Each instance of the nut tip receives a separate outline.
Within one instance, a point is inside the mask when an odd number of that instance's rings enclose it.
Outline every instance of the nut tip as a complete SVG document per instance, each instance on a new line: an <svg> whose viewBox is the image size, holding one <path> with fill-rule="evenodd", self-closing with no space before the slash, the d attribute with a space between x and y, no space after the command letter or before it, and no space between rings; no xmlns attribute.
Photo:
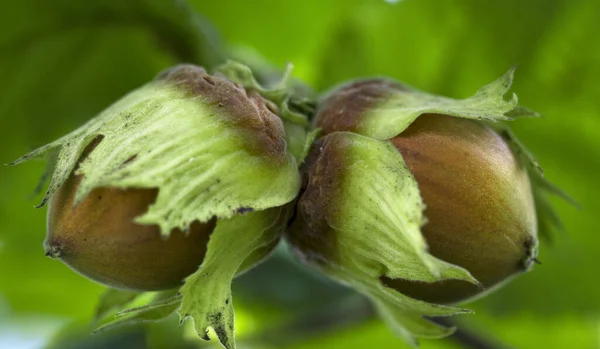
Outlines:
<svg viewBox="0 0 600 349"><path fill-rule="evenodd" d="M62 251L59 245L51 245L46 248L46 251L45 256L55 259L60 258L62 255Z"/></svg>

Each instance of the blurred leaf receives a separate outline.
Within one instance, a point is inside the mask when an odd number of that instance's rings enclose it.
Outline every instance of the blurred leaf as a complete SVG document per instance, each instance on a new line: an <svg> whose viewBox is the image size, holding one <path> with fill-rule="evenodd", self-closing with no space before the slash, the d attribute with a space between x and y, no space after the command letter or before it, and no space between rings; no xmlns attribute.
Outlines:
<svg viewBox="0 0 600 349"><path fill-rule="evenodd" d="M329 33L359 1L353 0L346 1L334 0L310 1L294 1L290 2L274 0L257 0L250 2L239 0L218 2L199 0L190 0L192 6L212 21L220 31L225 42L229 45L251 46L278 67L283 68L287 62L292 62L295 67L294 72L295 76L310 83L319 71L319 67L314 58L319 56L324 46L329 44Z"/></svg>
<svg viewBox="0 0 600 349"><path fill-rule="evenodd" d="M48 349L107 349L116 348L139 349L147 349L145 332L143 327L137 326L125 328L110 332L92 336L89 327L84 324L76 322L72 322L64 327L53 337L48 345L43 348Z"/></svg>
<svg viewBox="0 0 600 349"><path fill-rule="evenodd" d="M495 316L479 311L477 317L465 318L475 330L480 329L490 332L495 333L496 337L511 346L517 348L572 348L591 349L598 348L600 341L598 335L600 331L600 322L597 316L578 316L566 314L550 316L540 316L536 313L530 312L505 316Z"/></svg>

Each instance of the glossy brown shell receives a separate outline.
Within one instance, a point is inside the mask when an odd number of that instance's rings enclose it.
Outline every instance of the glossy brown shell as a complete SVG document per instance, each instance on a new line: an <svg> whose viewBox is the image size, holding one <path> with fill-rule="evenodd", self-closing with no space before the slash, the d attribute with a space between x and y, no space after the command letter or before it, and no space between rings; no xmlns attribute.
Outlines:
<svg viewBox="0 0 600 349"><path fill-rule="evenodd" d="M397 280L382 279L384 283L412 297L434 303L455 303L477 295L518 273L529 269L537 253L537 226L530 182L526 170L520 165L503 139L484 123L443 115L422 115L404 132L391 140L394 145L400 152L416 179L426 208L424 213L428 221L422 229L431 254L445 261L461 266L470 271L483 287L456 280L428 284Z"/></svg>

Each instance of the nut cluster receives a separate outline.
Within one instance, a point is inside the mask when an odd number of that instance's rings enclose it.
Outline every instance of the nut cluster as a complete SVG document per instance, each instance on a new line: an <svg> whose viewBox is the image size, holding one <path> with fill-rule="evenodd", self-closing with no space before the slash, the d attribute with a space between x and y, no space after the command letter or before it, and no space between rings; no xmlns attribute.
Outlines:
<svg viewBox="0 0 600 349"><path fill-rule="evenodd" d="M512 70L468 99L456 100L422 92L390 79L370 79L347 82L318 98L297 95L298 88L287 87L285 81L270 90L257 83L248 67L231 62L209 75L201 66L179 65L158 75L156 79L125 96L79 129L21 158L17 162L48 154L55 160L52 179L43 202L48 202L46 255L59 259L82 275L113 288L141 291L179 289L174 297L139 310L140 317L150 309L176 309L182 320L193 317L196 330L203 339L210 326L226 348L234 348L233 310L230 284L233 278L264 259L285 238L297 258L330 277L351 286L371 299L388 324L410 343L417 337L438 337L452 332L429 322L425 317L465 312L451 305L479 297L533 266L538 250L536 206L541 188L535 162L502 122L529 113L517 104L516 97L504 99L513 77Z"/></svg>

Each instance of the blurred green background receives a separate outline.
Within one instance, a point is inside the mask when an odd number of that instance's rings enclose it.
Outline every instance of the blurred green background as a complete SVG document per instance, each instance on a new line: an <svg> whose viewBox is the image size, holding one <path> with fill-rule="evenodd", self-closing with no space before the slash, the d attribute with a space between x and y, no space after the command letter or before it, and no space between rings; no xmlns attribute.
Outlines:
<svg viewBox="0 0 600 349"><path fill-rule="evenodd" d="M244 1L92 0L21 0L17 2L2 1L0 12L0 160L4 164L80 125L127 92L149 80L159 71L178 62L192 62L212 67L231 55L257 64L264 61L282 69L287 61L295 65L294 75L320 91L344 80L361 76L386 75L431 92L457 98L467 97L515 64L519 64L513 88L523 105L545 114L543 119L523 119L512 124L517 134L537 156L548 178L572 195L582 205L582 211L555 200L566 231L554 233L552 241L542 242L540 258L543 264L492 295L470 305L477 314L460 317L465 330L511 348L600 348L600 238L598 234L600 157L600 41L597 30L600 2L593 0L515 0L493 1L469 0L315 0L293 1L267 0ZM86 334L102 287L78 275L60 263L44 257L45 209L33 209L38 202L29 197L43 169L43 161L14 167L0 167L0 348L42 348L53 340L56 348L196 348L206 344L191 340L188 328L181 332L175 319L145 327L136 327L92 337ZM337 287L290 263L282 251L277 258L240 279L234 290L241 348L405 348L404 344L377 320L353 292ZM422 342L422 348L462 348L460 338Z"/></svg>

